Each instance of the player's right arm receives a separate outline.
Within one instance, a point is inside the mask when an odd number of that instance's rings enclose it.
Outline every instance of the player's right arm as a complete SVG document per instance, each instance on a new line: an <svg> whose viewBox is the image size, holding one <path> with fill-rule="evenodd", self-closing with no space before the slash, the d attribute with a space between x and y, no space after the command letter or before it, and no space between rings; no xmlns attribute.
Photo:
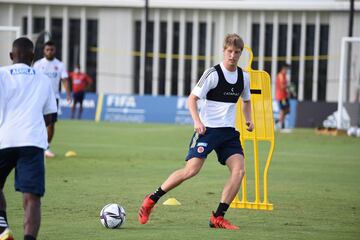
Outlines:
<svg viewBox="0 0 360 240"><path fill-rule="evenodd" d="M1 125L4 117L3 113L5 109L5 105L6 93L3 81L4 77L3 71L1 71L2 69L0 68L0 127Z"/></svg>
<svg viewBox="0 0 360 240"><path fill-rule="evenodd" d="M201 121L198 111L197 102L199 99L200 98L193 94L190 94L188 98L188 104L189 110L191 114L192 118L194 122L194 129L197 133L201 135L205 133L206 129L206 128L202 122Z"/></svg>
<svg viewBox="0 0 360 240"><path fill-rule="evenodd" d="M192 118L194 122L194 129L197 133L201 135L205 133L206 129L205 125L202 122L200 118L198 108L197 101L200 99L204 99L209 91L217 86L218 79L214 78L214 76L217 76L216 70L214 68L210 68L205 71L200 79L192 91L188 98L188 105Z"/></svg>

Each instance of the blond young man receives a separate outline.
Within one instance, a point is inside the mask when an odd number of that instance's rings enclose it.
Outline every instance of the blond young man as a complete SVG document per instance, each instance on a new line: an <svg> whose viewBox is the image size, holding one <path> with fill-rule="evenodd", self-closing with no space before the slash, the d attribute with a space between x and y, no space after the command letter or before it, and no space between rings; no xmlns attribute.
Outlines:
<svg viewBox="0 0 360 240"><path fill-rule="evenodd" d="M191 115L194 122L194 133L191 140L185 166L181 169L174 171L155 192L146 196L138 213L138 219L139 223L144 224L148 222L151 211L158 200L165 194L179 185L186 180L191 178L197 174L201 169L209 153L214 149L217 154L219 163L227 166L230 172L230 176L225 184L217 210L211 214L209 225L213 228L221 228L233 230L239 229L239 227L230 223L224 216L230 204L238 192L245 172L244 167L244 159L243 150L239 138L240 134L235 128L235 122L236 104L240 96L243 102L243 113L245 117L248 131L252 131L254 127L251 117L250 86L249 75L241 70L237 65L244 46L243 40L236 34L228 34L225 38L223 48L223 62L206 70L189 96L188 100L188 104ZM205 99L204 105L199 114L196 102L200 99Z"/></svg>

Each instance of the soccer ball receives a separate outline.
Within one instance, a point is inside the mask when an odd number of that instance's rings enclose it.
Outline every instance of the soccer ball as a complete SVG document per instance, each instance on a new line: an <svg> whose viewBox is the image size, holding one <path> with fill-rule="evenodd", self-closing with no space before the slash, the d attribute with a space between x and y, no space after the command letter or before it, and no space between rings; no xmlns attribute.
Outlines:
<svg viewBox="0 0 360 240"><path fill-rule="evenodd" d="M103 226L110 229L119 228L124 224L126 218L126 214L124 209L122 206L115 203L111 203L103 207L100 213L100 220Z"/></svg>

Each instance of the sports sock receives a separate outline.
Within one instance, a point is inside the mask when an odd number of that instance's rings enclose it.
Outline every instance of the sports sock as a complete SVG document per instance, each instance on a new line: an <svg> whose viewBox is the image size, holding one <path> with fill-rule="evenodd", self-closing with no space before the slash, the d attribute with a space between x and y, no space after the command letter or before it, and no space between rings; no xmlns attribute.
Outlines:
<svg viewBox="0 0 360 240"><path fill-rule="evenodd" d="M36 240L36 238L30 235L25 235L24 238L24 240Z"/></svg>
<svg viewBox="0 0 360 240"><path fill-rule="evenodd" d="M215 217L222 216L224 216L229 207L229 204L223 203L220 202L218 207L215 213L214 214Z"/></svg>
<svg viewBox="0 0 360 240"><path fill-rule="evenodd" d="M4 211L0 211L0 233L1 233L8 227L7 220L6 212Z"/></svg>
<svg viewBox="0 0 360 240"><path fill-rule="evenodd" d="M151 199L155 202L156 202L165 194L167 193L160 188L162 187L159 187L151 196L150 194L150 199Z"/></svg>

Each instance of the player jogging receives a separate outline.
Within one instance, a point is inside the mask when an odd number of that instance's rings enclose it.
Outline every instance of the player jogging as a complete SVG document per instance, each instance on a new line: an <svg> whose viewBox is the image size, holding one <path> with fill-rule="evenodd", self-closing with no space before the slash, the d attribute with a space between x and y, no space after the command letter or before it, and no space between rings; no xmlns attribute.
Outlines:
<svg viewBox="0 0 360 240"><path fill-rule="evenodd" d="M276 82L276 100L278 101L280 110L279 121L280 121L281 129L283 132L287 132L285 129L285 119L286 115L290 113L289 97L288 88L288 81L286 75L287 71L291 68L289 64L286 64L281 67L281 69L277 75Z"/></svg>
<svg viewBox="0 0 360 240"><path fill-rule="evenodd" d="M254 127L251 117L250 88L249 75L236 66L240 58L244 45L243 40L236 34L230 34L225 37L223 48L223 62L205 71L201 78L189 96L188 101L189 108L194 124L194 128L195 132L191 140L187 157L185 167L172 173L155 192L146 196L138 213L138 221L142 224L147 223L152 209L156 203L162 196L188 179L196 175L200 170L203 165L208 154L214 149L217 154L219 163L227 166L230 172L230 176L226 183L222 193L220 202L216 211L211 214L209 225L213 228L221 228L233 230L239 229L239 227L230 223L224 216L230 204L238 192L245 172L243 151L239 137L239 133L235 128L235 122L236 104L240 96L243 101L243 111L246 121L248 131L252 131ZM205 99L205 103L201 110L199 116L197 105L198 99Z"/></svg>
<svg viewBox="0 0 360 240"><path fill-rule="evenodd" d="M13 42L12 51L10 55L14 65L7 66L0 68L0 240L14 240L8 224L6 212L6 202L3 190L6 179L10 172L15 168L15 190L23 193L24 219L24 240L35 240L40 226L41 213L40 209L41 203L40 199L44 195L45 189L45 185L44 150L48 147L46 125L51 122L51 114L57 111L56 103L50 80L47 76L30 67L34 56L33 52L34 48L33 43L28 39L23 37L17 39Z"/></svg>
<svg viewBox="0 0 360 240"><path fill-rule="evenodd" d="M44 44L44 51L43 49L44 58L41 59L35 62L34 68L42 72L50 78L52 83L52 88L55 94L56 99L57 103L57 106L59 106L59 101L60 97L59 88L60 80L63 84L66 92L66 97L68 102L71 102L71 98L68 83L68 74L66 70L65 65L55 57L56 48L55 47L55 42L49 41ZM47 127L48 135L48 141L49 146L53 138L55 130L55 123L57 120L57 112L52 115L53 122ZM45 152L46 157L55 157L55 154L51 151L49 147Z"/></svg>

